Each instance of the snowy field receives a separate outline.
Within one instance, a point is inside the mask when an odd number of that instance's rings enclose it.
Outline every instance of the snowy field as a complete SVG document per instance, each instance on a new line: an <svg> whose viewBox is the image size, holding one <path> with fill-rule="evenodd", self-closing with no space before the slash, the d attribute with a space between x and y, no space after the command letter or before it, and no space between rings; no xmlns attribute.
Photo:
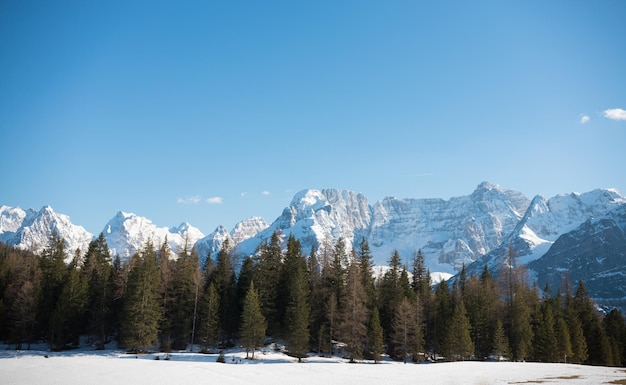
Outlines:
<svg viewBox="0 0 626 385"><path fill-rule="evenodd" d="M259 385L294 384L313 385L350 384L367 385L396 384L551 384L626 384L626 370L622 368L613 368L560 364L489 362L468 362L425 364L406 364L388 361L378 364L367 363L350 364L339 358L310 357L303 363L299 364L293 359L282 354L268 351L264 353L257 352L257 361L244 360L245 353L231 352L226 354L226 364L216 363L217 355L206 355L194 353L173 353L167 361L164 354L130 355L117 350L95 351L85 350L57 353L42 350L20 351L2 349L0 353L0 384L25 385L61 384L65 385L158 384L251 384Z"/></svg>

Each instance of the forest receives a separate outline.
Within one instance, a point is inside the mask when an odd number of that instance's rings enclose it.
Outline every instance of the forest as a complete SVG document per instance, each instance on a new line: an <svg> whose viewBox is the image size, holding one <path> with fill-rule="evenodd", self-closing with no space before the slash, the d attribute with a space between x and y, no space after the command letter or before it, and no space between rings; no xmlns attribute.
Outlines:
<svg viewBox="0 0 626 385"><path fill-rule="evenodd" d="M626 329L623 316L617 309L601 313L589 296L583 282L570 283L566 275L557 293L530 282L523 266L516 267L513 251L497 272L485 268L480 276L467 275L464 267L454 280L433 285L422 253L418 250L405 262L398 252L393 253L382 273L375 275L369 244L363 239L351 249L342 240L303 252L297 239L276 233L250 257L238 257L226 240L218 253L201 258L188 248L174 254L165 241L159 246L148 242L127 261L111 255L103 234L89 244L88 250L71 253L58 235L53 235L46 250L38 255L0 243L0 339L14 349L28 349L32 343L46 342L52 350L73 349L86 341L98 350L113 342L130 352L187 350L194 348L213 353L239 345L254 357L255 350L273 341L284 347L286 353L301 360L312 354L324 355L339 354L354 363L364 359L379 362L384 355L403 362L478 360L499 360L576 363L622 367L626 362Z"/></svg>

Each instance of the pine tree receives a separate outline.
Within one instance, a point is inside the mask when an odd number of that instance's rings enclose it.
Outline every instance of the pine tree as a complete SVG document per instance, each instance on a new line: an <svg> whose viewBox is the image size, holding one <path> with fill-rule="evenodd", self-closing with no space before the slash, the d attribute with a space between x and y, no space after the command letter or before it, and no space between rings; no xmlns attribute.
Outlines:
<svg viewBox="0 0 626 385"><path fill-rule="evenodd" d="M557 348L556 354L559 362L568 363L568 358L572 356L573 354L570 331L566 321L563 316L559 316L556 321L555 332L556 336Z"/></svg>
<svg viewBox="0 0 626 385"><path fill-rule="evenodd" d="M181 250L173 267L171 286L172 286L172 300L170 303L171 308L168 313L170 317L172 342L172 348L178 350L186 349L187 345L190 341L194 326L197 295L200 285L200 271L197 257L189 253L185 250Z"/></svg>
<svg viewBox="0 0 626 385"><path fill-rule="evenodd" d="M161 301L161 308L162 312L159 324L159 332L160 350L164 352L170 352L172 348L172 322L173 318L172 314L175 300L173 289L174 264L171 258L171 252L166 237L157 252L157 259L159 270L160 283L159 290Z"/></svg>
<svg viewBox="0 0 626 385"><path fill-rule="evenodd" d="M581 280L576 291L573 301L573 305L577 313L580 320L588 351L588 357L586 362L593 365L610 365L612 360L610 347L608 345L608 340L601 325L600 320L595 310L583 281Z"/></svg>
<svg viewBox="0 0 626 385"><path fill-rule="evenodd" d="M389 261L389 268L382 278L379 288L379 295L381 323L383 330L387 333L386 340L389 340L392 327L393 317L397 307L400 302L405 295L405 289L401 283L404 279L401 280L402 276L402 266L400 254L395 249Z"/></svg>
<svg viewBox="0 0 626 385"><path fill-rule="evenodd" d="M376 294L372 269L373 265L373 257L368 242L363 236L359 244L359 249L357 253L357 261L358 261L361 274L362 285L366 294L368 310L372 311L376 306Z"/></svg>
<svg viewBox="0 0 626 385"><path fill-rule="evenodd" d="M433 341L434 349L436 354L445 354L447 351L446 345L448 332L450 326L453 313L453 308L447 283L447 281L443 280L438 284L435 294L433 306L433 315L430 328L433 332Z"/></svg>
<svg viewBox="0 0 626 385"><path fill-rule="evenodd" d="M249 352L252 351L252 355L251 358L254 359L254 353L257 348L263 345L265 338L265 334L267 327L266 321L261 311L259 299L257 291L253 288L255 283L251 282L244 304L244 306L241 318L242 320L240 334L241 341L246 351L246 359L249 359Z"/></svg>
<svg viewBox="0 0 626 385"><path fill-rule="evenodd" d="M158 325L161 312L159 290L159 274L154 247L149 240L143 250L132 257L126 293L122 311L122 320L121 324L123 327L120 331L120 346L134 352L140 352L148 350L158 341Z"/></svg>
<svg viewBox="0 0 626 385"><path fill-rule="evenodd" d="M362 359L366 344L367 332L367 322L369 317L366 305L366 296L362 284L362 278L358 264L353 263L348 266L347 283L344 296L342 297L340 314L341 319L339 328L340 330L340 340L346 344L345 350L351 362Z"/></svg>
<svg viewBox="0 0 626 385"><path fill-rule="evenodd" d="M533 337L533 333L531 321L532 314L531 311L531 301L530 296L535 294L528 289L516 283L513 287L509 305L508 320L509 321L508 328L509 342L511 346L513 359L517 361L525 361L531 352Z"/></svg>

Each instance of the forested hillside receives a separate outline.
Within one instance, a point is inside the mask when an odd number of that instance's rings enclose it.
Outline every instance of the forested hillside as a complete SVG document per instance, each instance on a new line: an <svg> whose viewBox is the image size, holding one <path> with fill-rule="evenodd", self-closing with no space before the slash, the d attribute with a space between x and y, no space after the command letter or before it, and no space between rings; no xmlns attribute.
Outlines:
<svg viewBox="0 0 626 385"><path fill-rule="evenodd" d="M462 271L453 284L443 281L433 288L421 251L412 256L412 266L403 266L400 254L396 251L389 256L388 270L381 276L373 277L371 249L364 238L349 254L343 239L316 249L302 250L299 241L292 236L282 249L279 234L275 232L270 240L261 244L253 257L240 260L227 243L201 267L193 250L185 250L173 255L165 242L161 245L146 244L125 263L111 254L103 235L92 241L84 254L76 252L68 265L68 252L62 239L54 235L41 256L0 243L0 339L19 349L26 349L31 342L46 341L53 350L72 349L83 336L97 349L114 340L122 348L137 352L159 349L166 352L200 346L203 351L216 352L227 346L240 345L254 357L254 350L271 340L284 342L288 354L303 359L309 354L341 354L349 360L369 359L379 361L383 354L405 361L439 360L500 359L579 363L622 366L626 363L624 318L617 309L601 315L591 300L582 281L574 284L564 281L557 293L530 286L524 269L515 267L513 252L496 274L485 268L479 276L468 276Z"/></svg>

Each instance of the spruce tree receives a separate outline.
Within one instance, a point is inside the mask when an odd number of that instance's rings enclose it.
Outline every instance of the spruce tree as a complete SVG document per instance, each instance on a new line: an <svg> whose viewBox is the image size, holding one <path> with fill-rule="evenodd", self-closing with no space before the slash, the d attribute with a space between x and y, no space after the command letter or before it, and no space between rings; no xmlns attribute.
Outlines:
<svg viewBox="0 0 626 385"><path fill-rule="evenodd" d="M289 354L298 358L299 362L306 357L309 350L309 319L310 315L309 300L309 284L307 278L307 269L306 262L300 252L300 243L292 236L290 236L286 255L283 268L283 280L286 291L284 294L287 301L287 306L283 323L286 331L287 345Z"/></svg>
<svg viewBox="0 0 626 385"><path fill-rule="evenodd" d="M214 283L210 283L203 294L200 310L199 333L203 352L208 352L211 347L217 346L220 333L219 310L220 299Z"/></svg>
<svg viewBox="0 0 626 385"><path fill-rule="evenodd" d="M268 330L271 335L276 335L281 331L280 324L281 320L278 307L278 296L280 280L282 252L281 251L281 241L279 232L274 232L271 237L269 243L265 242L260 244L254 257L254 274L255 287L257 287L262 311L268 322Z"/></svg>
<svg viewBox="0 0 626 385"><path fill-rule="evenodd" d="M473 353L474 349L473 343L471 339L470 332L471 328L463 301L461 300L455 308L445 339L445 350L449 360L463 360L468 357Z"/></svg>
<svg viewBox="0 0 626 385"><path fill-rule="evenodd" d="M126 293L124 300L119 343L121 347L134 352L148 351L158 340L158 325L161 314L159 290L159 273L156 258L156 253L150 240L143 250L132 257Z"/></svg>
<svg viewBox="0 0 626 385"><path fill-rule="evenodd" d="M111 317L113 301L112 290L112 283L111 258L108 246L102 232L99 237L90 243L86 254L82 271L84 279L88 282L87 325L87 330L97 349L104 349L108 334L111 330Z"/></svg>
<svg viewBox="0 0 626 385"><path fill-rule="evenodd" d="M626 327L623 316L621 314L617 309L613 309L605 317L603 321L603 326L609 342L612 353L613 360L612 364L615 366L622 366L624 363L624 351L626 343Z"/></svg>
<svg viewBox="0 0 626 385"><path fill-rule="evenodd" d="M493 334L492 349L492 353L498 360L509 357L509 347L508 340L505 334L504 328L501 320L497 318Z"/></svg>
<svg viewBox="0 0 626 385"><path fill-rule="evenodd" d="M368 350L370 358L376 363L380 362L381 356L384 352L384 344L383 331L382 327L380 323L380 318L378 308L374 307L371 314L368 332Z"/></svg>
<svg viewBox="0 0 626 385"><path fill-rule="evenodd" d="M265 334L267 327L266 320L261 311L258 294L254 287L254 282L251 282L244 304L241 320L240 339L246 351L246 359L249 359L249 352L252 351L252 355L251 358L254 359L254 353L257 348L263 345L265 338Z"/></svg>
<svg viewBox="0 0 626 385"><path fill-rule="evenodd" d="M220 329L223 334L222 337L223 342L232 337L237 330L239 323L239 319L236 313L237 308L236 301L236 278L234 268L233 258L228 239L226 239L217 255L217 263L209 282L214 282L220 299L220 312L219 319L221 324Z"/></svg>

